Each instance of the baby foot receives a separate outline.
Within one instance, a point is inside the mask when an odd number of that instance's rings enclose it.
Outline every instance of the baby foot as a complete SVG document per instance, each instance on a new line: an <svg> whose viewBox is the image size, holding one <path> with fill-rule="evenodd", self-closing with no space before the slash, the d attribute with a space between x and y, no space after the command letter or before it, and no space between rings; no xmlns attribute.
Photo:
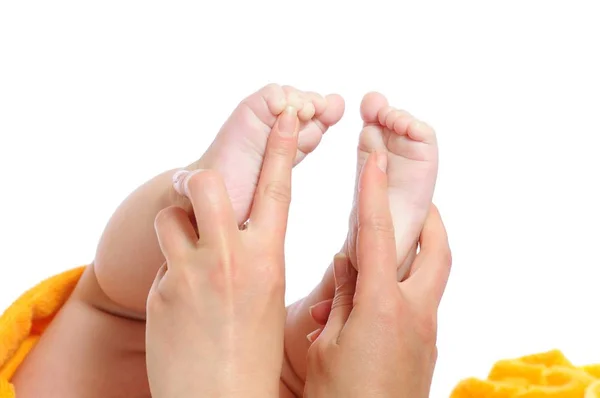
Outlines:
<svg viewBox="0 0 600 398"><path fill-rule="evenodd" d="M279 115L288 104L297 109L301 124L299 134L298 150L295 162L299 163L305 156L316 148L326 130L340 120L344 111L344 100L338 95L329 95L325 97L311 92L303 92L291 87L272 84L265 87L243 100L224 124L213 142L201 159L193 164L192 168L208 168L218 170L223 176L239 225L247 220L262 164L268 137Z"/></svg>
<svg viewBox="0 0 600 398"><path fill-rule="evenodd" d="M430 207L437 177L438 163L438 148L434 130L405 111L398 110L389 106L385 97L378 93L368 93L363 99L361 106L361 115L364 122L364 126L359 139L357 169L357 187L360 171L369 154L374 151L387 154L388 158L387 172L390 207L393 218L398 259L398 280L402 280L406 274L414 256L418 239ZM356 205L354 205L350 222L349 234L345 249L356 268Z"/></svg>

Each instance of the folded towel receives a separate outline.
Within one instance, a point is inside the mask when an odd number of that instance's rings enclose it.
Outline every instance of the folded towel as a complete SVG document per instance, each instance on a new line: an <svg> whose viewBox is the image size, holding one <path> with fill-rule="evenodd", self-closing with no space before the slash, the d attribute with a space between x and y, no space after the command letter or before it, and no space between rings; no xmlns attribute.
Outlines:
<svg viewBox="0 0 600 398"><path fill-rule="evenodd" d="M41 335L73 291L85 267L79 267L45 280L25 293L8 308L0 318L0 398L15 398L14 389L10 381L16 370L36 343Z"/></svg>
<svg viewBox="0 0 600 398"><path fill-rule="evenodd" d="M501 360L494 365L486 380L471 378L461 381L451 394L451 398L542 398L546 397L565 398L600 398L600 364L583 366L575 366L557 349L548 352L525 356L517 359ZM80 267L47 279L25 293L10 306L0 318L0 398L15 398L14 389L10 381L16 370L36 343L41 335L73 291L85 268Z"/></svg>
<svg viewBox="0 0 600 398"><path fill-rule="evenodd" d="M503 360L498 361L492 368L486 380L472 378L461 381L452 393L450 398L542 398L546 397L565 398L600 398L600 365L575 366L558 349L542 353L530 355L515 359Z"/></svg>

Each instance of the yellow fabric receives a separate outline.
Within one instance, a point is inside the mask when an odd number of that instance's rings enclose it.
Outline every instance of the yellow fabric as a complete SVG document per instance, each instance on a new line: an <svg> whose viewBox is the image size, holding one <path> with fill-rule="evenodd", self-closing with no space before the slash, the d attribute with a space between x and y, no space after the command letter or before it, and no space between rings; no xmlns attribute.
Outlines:
<svg viewBox="0 0 600 398"><path fill-rule="evenodd" d="M12 304L3 314L0 318L0 398L15 398L14 390L10 382L13 374L37 342L42 333L71 294L82 274L85 267L81 267L63 273L47 279L25 293Z"/></svg>
<svg viewBox="0 0 600 398"><path fill-rule="evenodd" d="M451 394L451 398L600 398L600 364L581 366L574 366L558 349L548 352L526 356L520 358L498 361L492 368L486 380L471 378L461 381ZM80 267L47 279L25 293L10 306L0 318L0 398L15 398L15 393L10 381L16 370L36 343L41 335L73 291L85 268Z"/></svg>
<svg viewBox="0 0 600 398"><path fill-rule="evenodd" d="M600 398L600 364L583 366L575 366L558 349L547 352L526 356L520 358L498 361L492 368L486 380L471 378L461 381L452 393L450 398L577 398Z"/></svg>

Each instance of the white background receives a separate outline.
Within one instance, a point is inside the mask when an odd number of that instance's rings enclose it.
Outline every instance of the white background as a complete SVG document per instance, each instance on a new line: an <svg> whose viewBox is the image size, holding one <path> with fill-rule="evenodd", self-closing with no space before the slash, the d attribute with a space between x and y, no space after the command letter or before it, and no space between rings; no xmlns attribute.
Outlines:
<svg viewBox="0 0 600 398"><path fill-rule="evenodd" d="M598 251L600 157L597 153L600 99L600 26L593 2L487 2L368 1L354 3L335 1L162 2L122 1L89 2L56 0L48 2L3 1L0 5L0 257L0 307L5 307L23 291L47 276L92 260L99 235L113 210L129 192L159 171L185 165L200 156L239 100L271 81L326 93L339 92L347 101L347 115L326 136L320 148L296 169L292 215L287 249L289 300L300 298L312 288L343 241L353 190L355 145L361 124L358 111L361 95L370 90L381 90L395 104L430 122L438 131L441 156L439 180L435 197L449 230L455 265L440 316L440 356L431 397L446 397L459 378L484 375L495 360L558 347L577 363L600 361L598 309L600 255Z"/></svg>

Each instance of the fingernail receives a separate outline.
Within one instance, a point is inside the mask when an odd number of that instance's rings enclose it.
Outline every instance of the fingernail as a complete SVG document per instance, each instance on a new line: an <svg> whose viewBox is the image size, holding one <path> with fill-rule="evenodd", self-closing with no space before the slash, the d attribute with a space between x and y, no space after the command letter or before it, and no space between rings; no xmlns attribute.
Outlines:
<svg viewBox="0 0 600 398"><path fill-rule="evenodd" d="M376 162L378 167L382 172L386 173L387 171L387 163L388 159L386 153L378 153L380 152L376 153Z"/></svg>
<svg viewBox="0 0 600 398"><path fill-rule="evenodd" d="M348 257L347 256L344 252L338 252L334 257L334 261L346 261Z"/></svg>
<svg viewBox="0 0 600 398"><path fill-rule="evenodd" d="M280 135L286 137L290 137L295 135L297 129L298 119L297 113L297 109L291 106L287 106L284 111L279 117L278 124L278 130Z"/></svg>
<svg viewBox="0 0 600 398"><path fill-rule="evenodd" d="M320 328L310 333L306 336L308 341L312 344L318 337L321 334L322 330Z"/></svg>
<svg viewBox="0 0 600 398"><path fill-rule="evenodd" d="M350 276L349 267L351 267L350 263L345 255L340 253L334 257L334 277L336 282L336 286L341 286L348 282Z"/></svg>

